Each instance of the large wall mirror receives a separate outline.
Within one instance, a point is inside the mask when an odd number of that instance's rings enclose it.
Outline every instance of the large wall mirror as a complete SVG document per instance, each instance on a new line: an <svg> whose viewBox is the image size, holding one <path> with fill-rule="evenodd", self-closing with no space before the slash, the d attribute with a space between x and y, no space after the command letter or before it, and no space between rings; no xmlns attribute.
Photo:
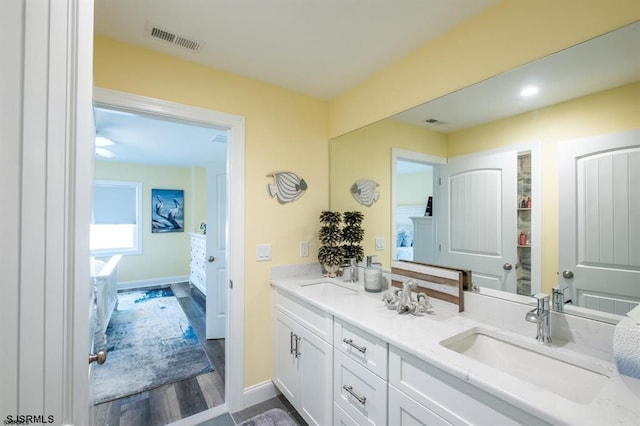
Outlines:
<svg viewBox="0 0 640 426"><path fill-rule="evenodd" d="M330 146L330 205L336 210L360 209L365 215L365 255L375 255L388 268L392 259L411 259L473 270L474 283L481 293L529 303L531 294L541 291L550 294L555 287L564 293L566 312L614 322L640 301L640 206L640 23L635 23L445 96L332 140ZM379 200L368 208L358 204L349 192L354 182L365 177L378 183ZM607 277L622 270L623 275L614 275L615 287ZM590 277L596 277L595 283L587 283Z"/></svg>

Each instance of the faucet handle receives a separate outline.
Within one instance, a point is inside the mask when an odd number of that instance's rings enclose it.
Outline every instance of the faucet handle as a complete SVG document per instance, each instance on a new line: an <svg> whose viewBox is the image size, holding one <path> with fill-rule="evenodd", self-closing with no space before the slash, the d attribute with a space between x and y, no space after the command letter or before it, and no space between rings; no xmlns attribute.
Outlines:
<svg viewBox="0 0 640 426"><path fill-rule="evenodd" d="M548 294L544 293L537 293L531 296L536 299L537 299L537 301L538 309L547 310L548 310L550 296Z"/></svg>

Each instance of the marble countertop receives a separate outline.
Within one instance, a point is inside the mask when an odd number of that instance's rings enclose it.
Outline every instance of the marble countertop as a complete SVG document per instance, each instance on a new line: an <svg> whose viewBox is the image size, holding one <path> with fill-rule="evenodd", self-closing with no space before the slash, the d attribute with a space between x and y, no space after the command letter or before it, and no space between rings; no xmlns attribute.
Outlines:
<svg viewBox="0 0 640 426"><path fill-rule="evenodd" d="M290 294L382 339L390 344L431 364L551 424L584 425L640 425L640 380L619 375L614 364L609 361L585 355L582 351L570 350L563 344L551 345L550 350L557 351L558 355L575 359L582 359L606 373L610 378L591 403L580 404L450 350L439 344L443 340L475 327L492 330L513 338L536 340L531 336L522 335L470 318L464 313L458 313L457 306L432 298L433 313L421 316L401 315L385 307L382 301L382 293L365 293L361 282L354 284L345 283L340 279L333 279L343 285L352 286L356 291L346 296L337 297L323 296L310 297L301 290L301 285L319 279L330 280L315 272L304 276L272 278L271 283L274 288Z"/></svg>

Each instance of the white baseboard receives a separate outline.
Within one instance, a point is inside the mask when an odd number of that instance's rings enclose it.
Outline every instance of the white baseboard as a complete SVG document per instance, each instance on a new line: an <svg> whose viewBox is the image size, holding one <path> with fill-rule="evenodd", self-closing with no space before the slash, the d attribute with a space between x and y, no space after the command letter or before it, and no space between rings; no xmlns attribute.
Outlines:
<svg viewBox="0 0 640 426"><path fill-rule="evenodd" d="M164 277L144 280L129 281L123 282L118 282L118 290L123 290L138 289L152 287L157 287L166 286L172 284L172 283L189 282L189 275L183 276Z"/></svg>
<svg viewBox="0 0 640 426"><path fill-rule="evenodd" d="M273 382L269 380L255 385L250 386L244 389L243 396L243 407L247 408L272 398L280 394L280 392L273 383Z"/></svg>

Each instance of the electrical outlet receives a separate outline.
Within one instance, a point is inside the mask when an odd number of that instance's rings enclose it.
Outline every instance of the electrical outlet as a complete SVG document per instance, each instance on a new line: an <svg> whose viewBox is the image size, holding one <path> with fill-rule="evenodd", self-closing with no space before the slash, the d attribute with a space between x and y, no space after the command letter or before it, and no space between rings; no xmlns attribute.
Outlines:
<svg viewBox="0 0 640 426"><path fill-rule="evenodd" d="M309 242L307 241L301 241L300 244L300 257L308 257L309 255Z"/></svg>
<svg viewBox="0 0 640 426"><path fill-rule="evenodd" d="M272 260L272 257L271 244L258 244L256 248L256 261L268 261Z"/></svg>
<svg viewBox="0 0 640 426"><path fill-rule="evenodd" d="M379 251L384 250L384 238L382 237L376 237L375 240L375 250Z"/></svg>

